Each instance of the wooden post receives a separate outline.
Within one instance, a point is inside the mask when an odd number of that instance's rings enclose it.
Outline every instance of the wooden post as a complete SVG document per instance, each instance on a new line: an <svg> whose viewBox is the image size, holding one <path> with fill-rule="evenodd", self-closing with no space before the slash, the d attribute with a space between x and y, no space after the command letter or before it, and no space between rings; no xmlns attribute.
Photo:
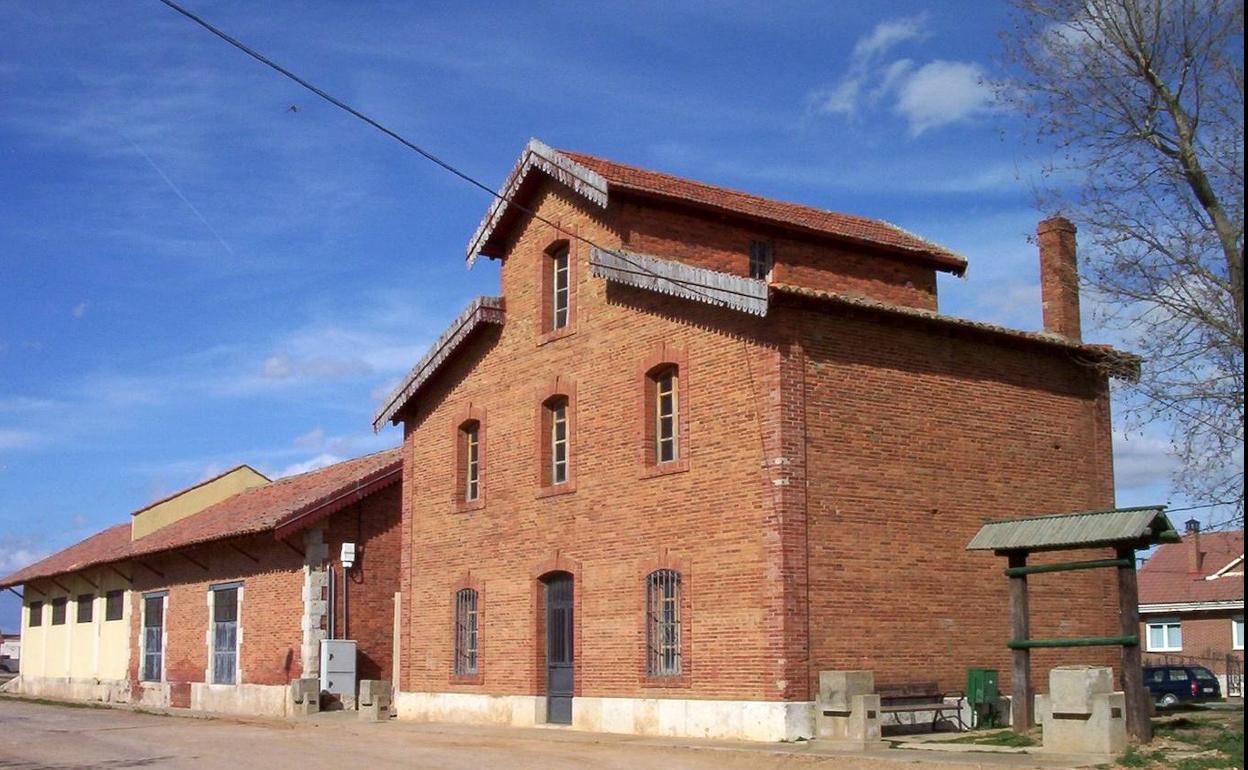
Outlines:
<svg viewBox="0 0 1248 770"><path fill-rule="evenodd" d="M1033 698L1030 680L1030 650L1026 648L1012 649L1012 728L1015 733L1027 733L1032 726ZM1029 639L1029 617L1027 577L1024 573L1009 577L1010 632L1012 641ZM1027 552L1009 552L1008 564L1012 569L1026 566Z"/></svg>
<svg viewBox="0 0 1248 770"><path fill-rule="evenodd" d="M1133 546L1119 546L1117 550L1118 558L1128 560L1129 566L1117 567L1121 635L1137 637L1137 643L1121 647L1121 678L1126 704L1126 725L1129 738L1134 742L1147 743L1152 740L1151 711L1150 696L1143 683L1141 650L1138 640L1140 630L1137 575L1135 567L1135 552Z"/></svg>

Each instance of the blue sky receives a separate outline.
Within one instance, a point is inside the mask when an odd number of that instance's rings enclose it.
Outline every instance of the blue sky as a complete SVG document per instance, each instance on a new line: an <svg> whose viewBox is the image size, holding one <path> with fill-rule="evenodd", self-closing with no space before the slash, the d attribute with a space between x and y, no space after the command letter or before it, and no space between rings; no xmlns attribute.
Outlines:
<svg viewBox="0 0 1248 770"><path fill-rule="evenodd" d="M153 0L106 3L0 1L7 39L0 53L0 458L0 574L117 522L147 502L244 461L273 476L295 472L399 443L396 429L374 436L368 423L379 399L472 296L497 290L497 265L484 260L467 272L462 250L487 205L488 197L236 51ZM1023 118L993 105L988 85L1004 75L995 62L1008 11L989 3L668 2L523 4L188 1L189 7L326 89L495 186L500 183L528 138L771 196L890 220L969 256L968 279L941 278L942 311L1032 329L1040 327L1037 259L1027 237L1040 217L1033 194L1045 149L1027 137ZM1120 504L1171 500L1164 432L1123 427L1115 438ZM16 626L15 598L0 598L0 628Z"/></svg>

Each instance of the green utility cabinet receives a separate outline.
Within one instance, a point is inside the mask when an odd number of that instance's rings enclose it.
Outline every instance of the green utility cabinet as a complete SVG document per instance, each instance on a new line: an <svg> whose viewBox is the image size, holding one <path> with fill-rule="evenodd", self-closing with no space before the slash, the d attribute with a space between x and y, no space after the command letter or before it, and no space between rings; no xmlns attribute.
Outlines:
<svg viewBox="0 0 1248 770"><path fill-rule="evenodd" d="M994 669L980 668L969 668L967 672L966 693L967 702L971 706L975 727L996 727L999 701L998 671Z"/></svg>

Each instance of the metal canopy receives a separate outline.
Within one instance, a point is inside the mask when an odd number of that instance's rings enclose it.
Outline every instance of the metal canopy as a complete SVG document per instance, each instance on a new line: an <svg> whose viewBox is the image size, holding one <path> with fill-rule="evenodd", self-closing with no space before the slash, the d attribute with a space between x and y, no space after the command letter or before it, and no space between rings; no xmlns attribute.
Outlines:
<svg viewBox="0 0 1248 770"><path fill-rule="evenodd" d="M1165 514L1165 505L1072 513L986 523L968 544L967 550L991 550L999 553L1039 551L1126 545L1142 548L1165 542L1179 542L1180 538Z"/></svg>

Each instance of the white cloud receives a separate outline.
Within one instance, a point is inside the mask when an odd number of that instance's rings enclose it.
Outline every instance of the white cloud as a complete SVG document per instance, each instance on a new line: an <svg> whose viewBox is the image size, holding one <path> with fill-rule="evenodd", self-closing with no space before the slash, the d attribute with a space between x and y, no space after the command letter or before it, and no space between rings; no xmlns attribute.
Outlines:
<svg viewBox="0 0 1248 770"><path fill-rule="evenodd" d="M940 60L935 60L924 65L904 80L899 87L895 111L908 121L911 134L917 136L928 130L972 118L992 108L993 94L982 67L974 63Z"/></svg>
<svg viewBox="0 0 1248 770"><path fill-rule="evenodd" d="M911 58L899 58L887 62L887 55L900 44L926 39L929 35L926 15L920 15L883 21L855 44L845 73L833 86L813 92L809 100L814 111L824 114L835 114L855 118L887 99L893 99L892 112L906 120L911 136L917 136L929 130L969 119L989 110L993 102L993 87L989 82L983 67L975 63L937 59L919 65Z"/></svg>
<svg viewBox="0 0 1248 770"><path fill-rule="evenodd" d="M1172 452L1171 442L1152 434L1120 431L1114 435L1114 456L1116 489L1122 492L1166 482L1177 467L1177 461Z"/></svg>
<svg viewBox="0 0 1248 770"><path fill-rule="evenodd" d="M851 53L847 72L834 87L816 92L811 98L812 105L817 112L853 116L859 112L861 95L866 84L876 78L879 61L889 50L904 42L921 39L927 36L925 14L882 21L869 33L858 40ZM885 76L899 64L895 62L884 69Z"/></svg>
<svg viewBox="0 0 1248 770"><path fill-rule="evenodd" d="M40 435L32 431L9 429L0 429L0 451L31 448L41 443Z"/></svg>
<svg viewBox="0 0 1248 770"><path fill-rule="evenodd" d="M48 551L35 546L32 540L24 538L16 538L9 536L2 536L0 540L0 576L4 576L30 565L48 556Z"/></svg>
<svg viewBox="0 0 1248 770"><path fill-rule="evenodd" d="M332 465L341 462L346 458L325 452L317 455L307 460L289 465L277 472L274 478L278 478L305 473Z"/></svg>
<svg viewBox="0 0 1248 770"><path fill-rule="evenodd" d="M84 300L75 305L71 310L72 317L76 319L82 319L86 314L89 306L88 302Z"/></svg>

